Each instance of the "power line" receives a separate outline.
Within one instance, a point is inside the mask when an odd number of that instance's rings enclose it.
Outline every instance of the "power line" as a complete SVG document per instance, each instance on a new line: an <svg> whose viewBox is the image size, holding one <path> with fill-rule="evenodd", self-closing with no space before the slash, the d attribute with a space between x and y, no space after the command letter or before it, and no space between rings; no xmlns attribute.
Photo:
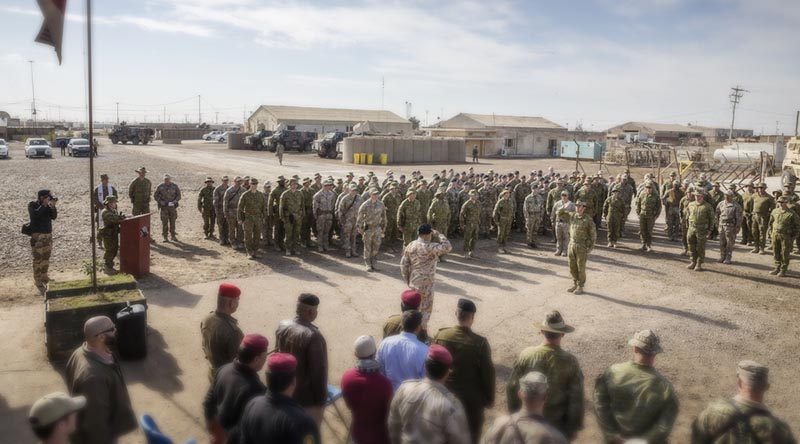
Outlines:
<svg viewBox="0 0 800 444"><path fill-rule="evenodd" d="M729 94L729 98L732 104L732 118L730 130L729 135L729 143L731 143L733 138L733 134L735 119L736 108L741 99L745 92L750 92L738 86L731 88L731 93Z"/></svg>

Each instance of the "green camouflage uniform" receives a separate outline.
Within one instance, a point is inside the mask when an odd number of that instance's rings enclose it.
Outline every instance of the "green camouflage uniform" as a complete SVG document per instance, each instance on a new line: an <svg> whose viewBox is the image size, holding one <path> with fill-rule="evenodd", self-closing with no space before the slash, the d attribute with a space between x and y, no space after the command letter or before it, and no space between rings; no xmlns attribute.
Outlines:
<svg viewBox="0 0 800 444"><path fill-rule="evenodd" d="M521 206L526 232L526 242L530 245L535 245L540 225L544 212L544 206L545 202L540 190L534 188L525 198ZM521 184L516 187L518 188L524 184Z"/></svg>
<svg viewBox="0 0 800 444"><path fill-rule="evenodd" d="M715 224L714 213L711 207L706 202L700 203L695 201L688 204L686 208L687 228L687 240L690 254L691 262L702 264L705 257L705 246L711 227Z"/></svg>
<svg viewBox="0 0 800 444"><path fill-rule="evenodd" d="M444 196L435 198L428 209L428 222L433 229L441 233L447 233L448 229L450 226L450 206L444 198Z"/></svg>
<svg viewBox="0 0 800 444"><path fill-rule="evenodd" d="M397 214L397 224L398 228L402 233L404 246L406 246L416 239L418 227L422 224L423 217L421 204L419 200L410 201L407 197L399 206Z"/></svg>
<svg viewBox="0 0 800 444"><path fill-rule="evenodd" d="M274 245L273 234L273 222L269 215L269 200L272 189L270 185L263 188L262 196L264 203L265 215L262 219L261 232L261 242L266 246L270 246Z"/></svg>
<svg viewBox="0 0 800 444"><path fill-rule="evenodd" d="M707 193L705 201L710 204L713 209L716 209L720 202L724 201L724 193L719 190L712 189ZM715 239L718 234L718 226L715 224L710 231L711 239Z"/></svg>
<svg viewBox="0 0 800 444"><path fill-rule="evenodd" d="M495 205L492 215L492 219L497 227L497 243L499 247L505 247L510 232L514 217L514 210L510 198L507 194L506 197L500 198Z"/></svg>
<svg viewBox="0 0 800 444"><path fill-rule="evenodd" d="M495 375L490 346L486 338L473 332L470 328L456 326L440 329L433 339L434 343L441 345L449 350L453 358L452 371L446 383L447 388L460 400L464 408L471 433L473 443L477 443L480 438L484 420L484 409L491 407L494 402L495 390Z"/></svg>
<svg viewBox="0 0 800 444"><path fill-rule="evenodd" d="M719 246L722 261L731 260L735 242L743 217L742 208L734 201L728 202L723 199L716 207L715 215L718 222Z"/></svg>
<svg viewBox="0 0 800 444"><path fill-rule="evenodd" d="M607 233L608 243L615 244L621 235L622 222L625 214L625 204L618 193L612 193L605 201L603 206L602 215L606 219L607 227Z"/></svg>
<svg viewBox="0 0 800 444"><path fill-rule="evenodd" d="M177 216L177 209L181 196L180 188L174 183L160 183L154 194L154 198L160 210L160 216L162 224L162 236L166 239L168 233L174 237L176 236L175 228Z"/></svg>
<svg viewBox="0 0 800 444"><path fill-rule="evenodd" d="M773 210L769 218L770 237L772 242L774 262L776 270L786 273L789 263L793 240L800 232L800 217L793 211L789 209L785 210L779 207Z"/></svg>
<svg viewBox="0 0 800 444"><path fill-rule="evenodd" d="M200 190L198 194L197 207L199 212L201 212L203 219L203 227L204 235L208 237L213 236L216 218L216 215L214 207L214 185L208 184Z"/></svg>
<svg viewBox="0 0 800 444"><path fill-rule="evenodd" d="M301 241L301 229L305 213L304 204L304 199L302 191L288 189L281 195L279 203L279 214L284 226L285 234L284 241L285 249L287 253L295 254Z"/></svg>
<svg viewBox="0 0 800 444"><path fill-rule="evenodd" d="M216 220L219 236L220 243L224 245L229 243L228 234L228 221L224 211L224 200L225 192L230 187L220 183L213 191L213 201L214 211L216 215Z"/></svg>
<svg viewBox="0 0 800 444"><path fill-rule="evenodd" d="M480 203L476 200L468 199L461 207L459 214L460 225L463 226L464 234L464 252L469 253L473 252L475 248L475 244L478 234L481 220L482 210Z"/></svg>
<svg viewBox="0 0 800 444"><path fill-rule="evenodd" d="M680 209L681 227L681 239L684 250L684 254L688 253L689 246L688 241L688 216L687 209L689 204L695 201L694 196L690 197L688 194L682 198L679 205Z"/></svg>
<svg viewBox="0 0 800 444"><path fill-rule="evenodd" d="M524 203L531 193L531 185L526 182L519 182L513 187L512 195L515 202L515 221L516 227L519 232L527 231L527 220L524 209ZM542 197L542 208L544 204L544 200Z"/></svg>
<svg viewBox="0 0 800 444"><path fill-rule="evenodd" d="M767 234L768 230L768 223L771 212L776 206L774 198L768 194L763 195L755 194L752 199L751 203L752 215L752 234L754 245L754 251L759 249L763 251L766 247Z"/></svg>
<svg viewBox="0 0 800 444"><path fill-rule="evenodd" d="M596 238L596 228L593 220L585 213L581 216L576 213L571 213L561 209L558 216L569 221L569 237L568 254L570 272L575 284L579 287L583 287L586 280L586 263L588 255L595 246Z"/></svg>
<svg viewBox="0 0 800 444"><path fill-rule="evenodd" d="M649 444L667 444L679 407L677 396L671 384L653 367L641 365L633 362L614 364L597 378L594 393L594 403L599 425L607 443L613 443L617 439L625 439L638 438L643 439Z"/></svg>
<svg viewBox="0 0 800 444"><path fill-rule="evenodd" d="M237 208L237 219L243 228L244 234L244 243L246 251L250 256L255 255L259 247L262 221L266 216L266 207L263 194L258 190L256 185L252 185L249 189L241 195Z"/></svg>
<svg viewBox="0 0 800 444"><path fill-rule="evenodd" d="M662 198L665 212L668 235L669 240L673 241L681 234L681 202L684 196L683 191L678 188L671 188L666 190Z"/></svg>
<svg viewBox="0 0 800 444"><path fill-rule="evenodd" d="M425 223L431 223L427 218L427 212L433 200L433 191L429 188L423 189L418 189L416 195L416 200L420 202L421 218L420 224Z"/></svg>
<svg viewBox="0 0 800 444"><path fill-rule="evenodd" d="M238 219L238 206L241 195L246 191L241 185L235 185L228 188L225 192L223 199L223 210L227 221L228 229L228 239L232 246L239 248L242 243L244 238L242 226Z"/></svg>
<svg viewBox="0 0 800 444"><path fill-rule="evenodd" d="M744 215L741 229L742 233L742 245L748 245L753 241L752 232L752 201L755 194L747 191L742 194L742 206Z"/></svg>
<svg viewBox="0 0 800 444"><path fill-rule="evenodd" d="M149 205L151 198L152 183L149 179L136 177L129 185L129 189L128 191L129 197L133 205L132 215L136 216L137 215L146 214L150 212Z"/></svg>
<svg viewBox="0 0 800 444"><path fill-rule="evenodd" d="M379 252L384 231L387 223L386 208L380 200L373 202L370 198L360 205L357 215L356 225L362 231L363 251L363 258L367 267L374 267L376 258Z"/></svg>
<svg viewBox="0 0 800 444"><path fill-rule="evenodd" d="M480 202L481 210L481 214L479 230L479 234L487 238L491 230L492 218L492 213L496 203L497 195L495 190L491 183L485 184L478 189L478 201Z"/></svg>
<svg viewBox="0 0 800 444"><path fill-rule="evenodd" d="M547 400L544 409L544 416L548 422L567 437L574 435L583 428L584 400L584 378L577 357L557 346L546 344L530 347L522 351L515 361L506 388L506 393L509 411L513 413L521 409L521 402L518 396L519 386L519 380L531 371L537 371L545 375L548 383Z"/></svg>
<svg viewBox="0 0 800 444"><path fill-rule="evenodd" d="M274 230L273 238L277 248L280 250L286 250L284 241L285 233L285 226L280 214L280 199L282 195L287 189L285 185L279 184L272 190L269 195L267 208L268 216L271 219Z"/></svg>
<svg viewBox="0 0 800 444"><path fill-rule="evenodd" d="M774 416L765 405L736 397L732 400L712 402L692 423L692 431L691 444L798 444L787 424Z"/></svg>
<svg viewBox="0 0 800 444"><path fill-rule="evenodd" d="M641 244L644 246L650 247L652 243L652 237L655 220L658 218L661 210L661 203L657 194L651 191L651 193L644 192L638 196L636 203L636 212L639 217L640 236Z"/></svg>
<svg viewBox="0 0 800 444"><path fill-rule="evenodd" d="M576 207L574 203L570 201L565 202L559 199L553 206L552 211L551 223L553 227L556 240L556 254L559 255L564 254L568 251L570 231L569 220L568 214L572 214L576 211Z"/></svg>
<svg viewBox="0 0 800 444"><path fill-rule="evenodd" d="M206 358L209 362L209 380L213 380L213 376L220 367L233 361L236 357L239 347L244 335L239 327L236 319L229 315L215 312L208 314L201 324L202 347Z"/></svg>
<svg viewBox="0 0 800 444"><path fill-rule="evenodd" d="M356 245L357 233L357 227L356 223L358 210L361 204L361 197L357 194L354 195L349 192L344 192L338 204L337 209L338 218L341 228L342 243L345 249L346 254L351 255L355 255L357 249Z"/></svg>
<svg viewBox="0 0 800 444"><path fill-rule="evenodd" d="M445 199L449 206L449 210L450 218L448 232L449 236L455 235L459 230L459 212L462 204L461 199L461 190L451 186L446 192L446 196Z"/></svg>
<svg viewBox="0 0 800 444"><path fill-rule="evenodd" d="M313 200L315 192L310 186L303 186L301 190L303 197L305 213L301 227L301 243L308 248L312 246L311 239L311 235L312 229L315 225L313 210Z"/></svg>
<svg viewBox="0 0 800 444"><path fill-rule="evenodd" d="M324 250L329 248L330 233L333 221L334 215L336 194L331 190L327 191L323 189L315 194L312 201L312 210L316 224L318 246Z"/></svg>
<svg viewBox="0 0 800 444"><path fill-rule="evenodd" d="M400 203L400 197L397 191L391 191L383 196L382 201L386 209L387 224L385 232L384 243L390 248L394 248L395 245L398 239L397 214Z"/></svg>
<svg viewBox="0 0 800 444"><path fill-rule="evenodd" d="M103 241L104 253L104 258L105 266L109 268L113 268L115 259L117 255L119 247L119 242L120 222L126 218L116 210L107 207L101 211L101 219L103 223L103 228L99 231Z"/></svg>

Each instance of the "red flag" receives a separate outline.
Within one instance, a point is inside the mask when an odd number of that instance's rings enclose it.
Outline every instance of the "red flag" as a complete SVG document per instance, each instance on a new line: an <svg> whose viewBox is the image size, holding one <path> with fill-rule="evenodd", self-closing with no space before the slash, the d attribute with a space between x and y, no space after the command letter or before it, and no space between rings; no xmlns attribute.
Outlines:
<svg viewBox="0 0 800 444"><path fill-rule="evenodd" d="M41 43L53 46L57 54L59 62L61 65L61 52L63 28L64 22L66 3L67 0L37 0L43 15L44 21L35 41Z"/></svg>

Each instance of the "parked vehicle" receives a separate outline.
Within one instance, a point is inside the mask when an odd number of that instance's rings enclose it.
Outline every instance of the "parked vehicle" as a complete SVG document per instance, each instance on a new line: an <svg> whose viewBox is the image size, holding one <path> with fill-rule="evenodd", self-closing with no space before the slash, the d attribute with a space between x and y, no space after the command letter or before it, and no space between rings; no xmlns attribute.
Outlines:
<svg viewBox="0 0 800 444"><path fill-rule="evenodd" d="M27 158L39 157L52 158L52 152L51 147L49 143L46 139L42 138L30 138L26 140L25 147L25 154Z"/></svg>
<svg viewBox="0 0 800 444"><path fill-rule="evenodd" d="M129 141L135 145L142 144L147 144L151 142L155 135L155 129L138 126L130 126L123 122L119 126L114 126L112 130L109 134L109 138L113 144L122 143L120 144L125 144Z"/></svg>
<svg viewBox="0 0 800 444"><path fill-rule="evenodd" d="M7 144L5 140L4 139L0 139L0 158L4 158L5 159L9 157L9 149Z"/></svg>
<svg viewBox="0 0 800 444"><path fill-rule="evenodd" d="M74 138L69 141L66 148L68 156L78 157L79 156L90 156L92 152L91 142L88 139Z"/></svg>
<svg viewBox="0 0 800 444"><path fill-rule="evenodd" d="M319 157L324 158L336 159L339 153L338 146L347 135L346 133L337 131L338 132L331 132L327 133L321 138L315 141L314 142L314 149L316 150Z"/></svg>
<svg viewBox="0 0 800 444"><path fill-rule="evenodd" d="M261 151L267 148L262 144L263 139L270 137L274 133L271 131L261 130L246 137L244 141L245 145L249 147L252 150L256 150Z"/></svg>
<svg viewBox="0 0 800 444"><path fill-rule="evenodd" d="M303 152L309 149L313 142L317 137L317 133L312 132L289 130L281 130L268 137L263 139L262 142L263 146L268 150L274 152L279 144L284 146L285 149L295 149L300 152Z"/></svg>
<svg viewBox="0 0 800 444"><path fill-rule="evenodd" d="M222 135L224 132L220 130L215 130L210 132L203 135L202 139L206 141L212 141L212 140L216 141L218 137Z"/></svg>
<svg viewBox="0 0 800 444"><path fill-rule="evenodd" d="M226 143L227 141L229 132L227 131L223 133L216 137L215 141L219 143Z"/></svg>

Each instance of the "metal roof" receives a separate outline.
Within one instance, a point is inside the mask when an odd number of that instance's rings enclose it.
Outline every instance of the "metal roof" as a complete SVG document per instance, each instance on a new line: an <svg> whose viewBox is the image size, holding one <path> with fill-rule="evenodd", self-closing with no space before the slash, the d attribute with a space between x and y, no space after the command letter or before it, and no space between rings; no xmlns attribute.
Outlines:
<svg viewBox="0 0 800 444"><path fill-rule="evenodd" d="M549 120L542 117L518 116L487 114L461 113L461 115L476 121L485 126L490 127L528 128L545 129L565 129L564 127Z"/></svg>
<svg viewBox="0 0 800 444"><path fill-rule="evenodd" d="M264 109L271 114L278 120L291 121L314 121L337 122L349 122L356 123L366 121L370 121L374 123L400 123L409 124L411 123L407 120L390 111L382 110L367 110L290 106L268 105L261 105L258 110Z"/></svg>
<svg viewBox="0 0 800 444"><path fill-rule="evenodd" d="M630 131L634 129L638 129L651 130L657 132L668 132L691 133L702 133L704 128L677 124L671 124L647 122L628 122L610 129L609 131L613 129L621 129L624 131Z"/></svg>

